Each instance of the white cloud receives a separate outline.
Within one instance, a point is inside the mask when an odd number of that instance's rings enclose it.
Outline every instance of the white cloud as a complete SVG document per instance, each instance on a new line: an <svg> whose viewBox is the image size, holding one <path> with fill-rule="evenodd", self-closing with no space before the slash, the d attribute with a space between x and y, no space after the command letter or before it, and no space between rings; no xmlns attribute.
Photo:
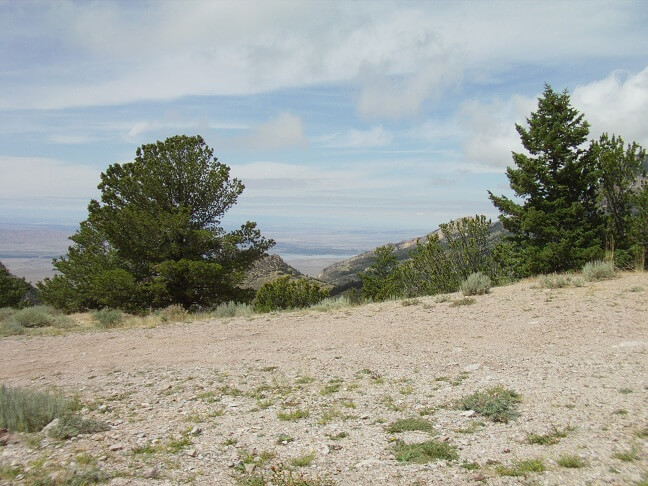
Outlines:
<svg viewBox="0 0 648 486"><path fill-rule="evenodd" d="M515 128L515 123L523 124L525 119L537 105L536 99L515 95L507 100L496 99L489 103L485 103L477 101L467 101L462 105L459 116L465 131L464 152L468 169L474 169L480 165L485 166L481 169L500 170L512 164L511 151L519 152L524 150L520 142L519 136Z"/></svg>
<svg viewBox="0 0 648 486"><path fill-rule="evenodd" d="M0 156L0 193L3 198L16 198L20 199L37 198L84 198L89 201L90 197L96 197L98 192L96 188L99 181L99 172L94 168L76 164L70 164L63 161L47 158Z"/></svg>
<svg viewBox="0 0 648 486"><path fill-rule="evenodd" d="M253 128L249 134L226 141L224 142L237 147L255 149L268 149L270 150L306 146L308 143L304 133L304 129L302 121L300 117L294 114L288 112L284 112L273 118Z"/></svg>
<svg viewBox="0 0 648 486"><path fill-rule="evenodd" d="M379 125L367 130L360 130L352 129L342 134L336 134L328 136L322 138L327 146L345 148L369 148L390 146L394 138L392 133L384 129L382 125Z"/></svg>
<svg viewBox="0 0 648 486"><path fill-rule="evenodd" d="M577 86L572 95L572 101L575 107L585 114L585 118L591 123L591 138L597 138L603 132L614 133L623 137L626 142L636 141L644 146L648 146L648 66L640 72L636 74L618 71L612 73L606 78L583 85Z"/></svg>
<svg viewBox="0 0 648 486"><path fill-rule="evenodd" d="M72 106L109 105L145 100L167 100L192 95L218 95L247 94L333 82L360 83L359 113L371 117L399 118L417 113L421 105L461 79L465 69L472 79L487 79L519 63L537 62L555 64L577 58L645 55L645 36L641 23L636 25L641 3L595 2L505 2L391 3L361 2L343 3L321 2L192 2L190 8L183 2L149 0L144 2L9 2L0 6L0 45L8 46L3 56L4 81L0 81L0 108L56 108Z"/></svg>

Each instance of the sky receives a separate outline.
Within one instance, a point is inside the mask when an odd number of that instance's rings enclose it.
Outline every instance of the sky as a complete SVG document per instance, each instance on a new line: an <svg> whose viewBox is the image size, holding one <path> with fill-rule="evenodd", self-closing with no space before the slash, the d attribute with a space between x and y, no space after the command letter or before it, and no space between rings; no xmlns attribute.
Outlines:
<svg viewBox="0 0 648 486"><path fill-rule="evenodd" d="M354 239L361 246L425 234L450 219L477 214L498 217L486 193L510 194L505 173L513 151L523 150L514 127L533 111L546 82L558 91L569 90L573 104L591 124L590 139L606 131L648 145L648 1L434 1L410 2L352 1L58 1L0 0L0 222L75 226L86 217L88 200L98 197L99 174L111 164L132 161L138 146L178 134L202 135L218 156L247 187L224 222L233 228L246 220L256 221L264 234L298 245Z"/></svg>

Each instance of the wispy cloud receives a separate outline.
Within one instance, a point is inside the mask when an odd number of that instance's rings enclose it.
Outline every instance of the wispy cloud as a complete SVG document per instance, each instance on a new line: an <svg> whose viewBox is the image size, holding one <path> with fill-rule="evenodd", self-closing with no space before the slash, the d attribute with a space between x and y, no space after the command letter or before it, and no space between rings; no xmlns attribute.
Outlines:
<svg viewBox="0 0 648 486"><path fill-rule="evenodd" d="M266 150L274 150L299 147L306 147L308 143L304 130L302 119L293 113L284 112L267 121L251 128L247 134L223 140L224 145L243 149Z"/></svg>

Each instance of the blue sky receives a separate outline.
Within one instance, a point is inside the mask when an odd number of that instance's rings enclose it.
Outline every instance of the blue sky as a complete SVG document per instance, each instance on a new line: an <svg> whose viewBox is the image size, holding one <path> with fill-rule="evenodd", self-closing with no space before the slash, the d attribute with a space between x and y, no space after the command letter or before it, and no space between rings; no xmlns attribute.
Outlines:
<svg viewBox="0 0 648 486"><path fill-rule="evenodd" d="M511 150L521 150L514 126L532 111L545 82L571 92L573 103L592 124L591 138L607 130L648 147L648 3L643 1L439 2L113 1L49 1L0 0L0 223L75 224L85 218L88 199L96 197L99 175L110 163L131 161L138 146L178 134L201 134L247 188L225 222L231 225L253 219L270 236L308 241L330 234L343 241L348 231L405 238L433 230L441 222L478 212L497 217L485 191L506 192Z"/></svg>

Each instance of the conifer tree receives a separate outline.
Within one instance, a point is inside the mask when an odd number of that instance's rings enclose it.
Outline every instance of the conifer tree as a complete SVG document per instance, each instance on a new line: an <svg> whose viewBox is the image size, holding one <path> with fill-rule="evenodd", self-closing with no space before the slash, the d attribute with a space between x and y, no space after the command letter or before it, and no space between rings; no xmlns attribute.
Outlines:
<svg viewBox="0 0 648 486"><path fill-rule="evenodd" d="M512 153L515 166L507 168L507 177L518 201L502 196L496 196L489 191L490 200L501 212L500 219L504 227L511 234L507 237L508 249L499 253L508 255L510 265L519 276L562 271L580 267L588 261L603 257L602 222L596 206L597 188L597 175L596 164L587 150L582 147L588 136L589 126L583 115L571 106L568 92L558 93L546 84L544 92L538 101L538 108L526 121L526 127L516 124L516 129L527 153Z"/></svg>

